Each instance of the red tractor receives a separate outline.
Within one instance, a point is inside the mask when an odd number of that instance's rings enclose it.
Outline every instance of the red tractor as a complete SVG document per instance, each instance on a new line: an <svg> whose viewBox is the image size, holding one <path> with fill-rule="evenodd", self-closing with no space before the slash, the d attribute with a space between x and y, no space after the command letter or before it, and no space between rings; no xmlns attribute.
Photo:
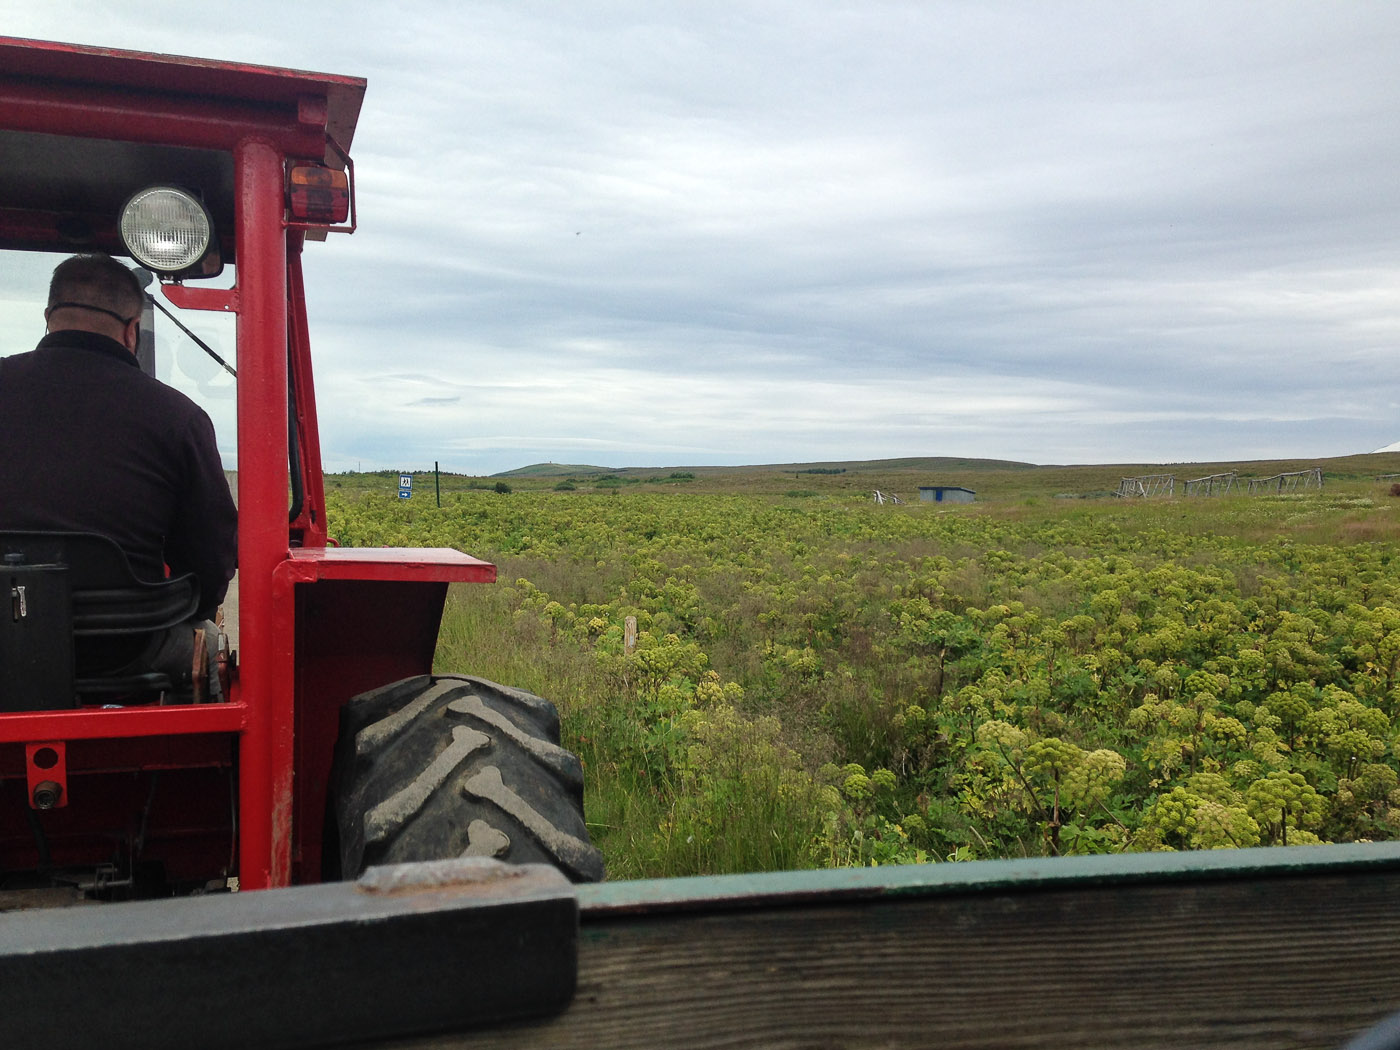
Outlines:
<svg viewBox="0 0 1400 1050"><path fill-rule="evenodd" d="M84 649L170 627L193 609L189 580L138 581L112 543L82 534L0 532L0 891L116 898L169 895L232 887L249 890L357 876L367 865L473 855L552 863L580 882L602 878L602 862L583 824L581 765L559 745L558 718L548 701L479 679L431 674L436 635L449 583L494 581L495 567L454 550L342 548L328 538L302 269L303 246L355 227L354 175L349 152L366 83L357 78L0 38L0 250L55 253L98 251L130 257L157 276L164 299L183 312L210 311L235 318L239 521L236 650L221 648L222 701L192 704L157 676L108 678L84 664Z"/></svg>

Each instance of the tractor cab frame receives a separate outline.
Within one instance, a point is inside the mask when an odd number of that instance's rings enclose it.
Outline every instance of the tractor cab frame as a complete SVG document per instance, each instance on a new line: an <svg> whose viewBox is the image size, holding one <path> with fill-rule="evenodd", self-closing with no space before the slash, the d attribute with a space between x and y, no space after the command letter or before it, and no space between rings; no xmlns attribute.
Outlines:
<svg viewBox="0 0 1400 1050"><path fill-rule="evenodd" d="M213 247L235 274L226 288L163 278L160 292L179 309L232 315L236 325L239 536L237 640L226 703L122 707L76 703L46 710L5 707L0 722L0 871L89 868L116 886L130 880L146 858L157 856L172 887L236 878L242 889L257 889L320 880L327 791L340 711L348 698L389 681L430 672L440 616L449 582L494 580L495 567L454 550L347 549L329 545L302 267L304 245L346 225L311 201L297 171L345 172L366 82L352 77L0 38L0 248L59 253L93 250L126 255L117 222L124 202L149 185L177 185L202 201L213 227Z"/></svg>

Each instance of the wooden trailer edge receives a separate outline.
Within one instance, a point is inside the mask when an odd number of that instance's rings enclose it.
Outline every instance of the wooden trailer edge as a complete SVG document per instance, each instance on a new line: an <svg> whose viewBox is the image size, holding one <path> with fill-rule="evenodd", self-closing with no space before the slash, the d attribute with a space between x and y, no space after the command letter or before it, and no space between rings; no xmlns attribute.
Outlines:
<svg viewBox="0 0 1400 1050"><path fill-rule="evenodd" d="M386 1044L403 1050L552 1047L772 1047L1115 1048L1337 1048L1400 1006L1400 843L988 862L627 882L577 887L581 921L576 994L569 1008L555 1017L477 1032Z"/></svg>

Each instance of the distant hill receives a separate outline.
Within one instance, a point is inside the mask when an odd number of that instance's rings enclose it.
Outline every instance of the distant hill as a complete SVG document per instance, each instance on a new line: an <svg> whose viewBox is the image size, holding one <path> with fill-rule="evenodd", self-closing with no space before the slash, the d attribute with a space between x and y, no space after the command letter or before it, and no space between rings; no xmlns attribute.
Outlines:
<svg viewBox="0 0 1400 1050"><path fill-rule="evenodd" d="M572 464L550 463L538 463L507 471L499 472L489 476L502 478L509 477L585 476L589 475L615 473L617 468Z"/></svg>
<svg viewBox="0 0 1400 1050"><path fill-rule="evenodd" d="M576 490L582 493L661 490L685 492L766 493L782 498L821 495L869 498L874 489L910 502L917 501L919 487L929 485L960 486L975 491L978 504L1042 498L1108 498L1119 488L1122 478L1153 474L1175 474L1176 492L1182 492L1187 481L1233 471L1243 480L1320 467L1329 486L1334 482L1376 484L1384 480L1387 492L1394 477L1400 477L1400 450L1338 457L1276 460L1035 465L1017 461L979 458L925 457L735 466L608 467L590 464L539 463L493 476L488 482L479 476L445 473L440 477L443 496L475 489L491 489L497 484L519 491ZM327 475L326 487L349 492L365 490L396 493L399 472L433 480L431 472L405 470ZM436 494L436 487L425 494L429 500Z"/></svg>
<svg viewBox="0 0 1400 1050"><path fill-rule="evenodd" d="M1035 469L1038 465L1025 462L994 459L950 457L905 457L879 460L821 462L786 464L777 464L740 468L717 468L730 469L794 472L809 470L844 469L848 471L877 471L908 470L933 471L1006 470L1024 470Z"/></svg>
<svg viewBox="0 0 1400 1050"><path fill-rule="evenodd" d="M907 457L886 460L834 461L736 466L694 466L636 467L617 468L551 463L539 463L491 475L495 477L580 477L604 474L651 476L681 470L697 474L710 473L795 473L806 471L884 472L903 470L938 471L1006 470L1036 470L1036 464L1005 460L947 457Z"/></svg>

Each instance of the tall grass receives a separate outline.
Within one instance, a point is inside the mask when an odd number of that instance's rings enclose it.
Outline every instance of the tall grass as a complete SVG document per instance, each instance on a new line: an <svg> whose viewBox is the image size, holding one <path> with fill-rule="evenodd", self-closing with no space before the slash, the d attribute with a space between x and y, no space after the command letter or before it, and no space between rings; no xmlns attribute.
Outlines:
<svg viewBox="0 0 1400 1050"><path fill-rule="evenodd" d="M437 666L527 688L559 704L566 743L585 762L587 820L613 877L662 876L842 864L1210 844L1172 824L1167 806L1205 806L1237 840L1390 837L1400 826L1385 797L1396 763L1400 634L1396 573L1388 555L1400 533L1400 503L1372 481L1333 482L1321 496L1127 502L1012 498L956 509L868 504L861 478L802 476L820 496L788 498L789 479L743 477L740 494L703 475L687 486L633 485L618 493L450 490L440 510L366 495L334 495L331 528L347 542L452 545L498 562L501 584L453 588L440 632ZM1277 776L1298 774L1326 805L1280 816L1260 801L1289 789ZM624 651L621 627L632 615L642 628L636 651ZM1343 747L1380 748L1367 771ZM1018 496L1045 496L1032 470ZM1288 714L1286 746L1269 705Z"/></svg>
<svg viewBox="0 0 1400 1050"><path fill-rule="evenodd" d="M579 755L585 770L585 810L591 835L606 858L610 877L649 877L817 866L826 799L805 772L799 755L785 744L781 724L775 719L749 719L730 706L710 675L687 693L638 677L602 671L587 650L569 642L550 622L523 609L517 588L459 585L450 594L440 630L435 669L440 673L469 673L549 696L560 709L564 742Z"/></svg>

